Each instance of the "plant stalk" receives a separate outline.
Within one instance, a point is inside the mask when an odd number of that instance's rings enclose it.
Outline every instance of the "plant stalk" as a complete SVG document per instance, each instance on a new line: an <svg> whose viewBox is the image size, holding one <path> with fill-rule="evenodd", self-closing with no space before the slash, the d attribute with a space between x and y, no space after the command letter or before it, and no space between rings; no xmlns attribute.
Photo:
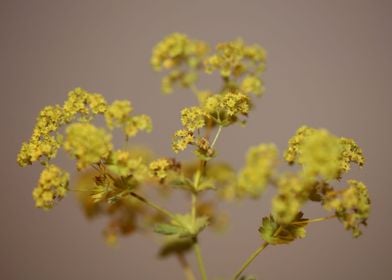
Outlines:
<svg viewBox="0 0 392 280"><path fill-rule="evenodd" d="M246 269L260 253L270 244L268 242L264 242L255 252L251 254L249 258L247 259L239 270L235 275L233 279L233 280L237 280Z"/></svg>
<svg viewBox="0 0 392 280"><path fill-rule="evenodd" d="M201 251L197 238L194 238L194 242L193 246L197 260L198 265L202 280L208 280L204 264L203 258L201 252Z"/></svg>
<svg viewBox="0 0 392 280"><path fill-rule="evenodd" d="M153 208L159 212L163 214L171 219L175 218L174 217L174 215L169 211L160 206L145 198L133 192L130 192L129 194L140 201Z"/></svg>

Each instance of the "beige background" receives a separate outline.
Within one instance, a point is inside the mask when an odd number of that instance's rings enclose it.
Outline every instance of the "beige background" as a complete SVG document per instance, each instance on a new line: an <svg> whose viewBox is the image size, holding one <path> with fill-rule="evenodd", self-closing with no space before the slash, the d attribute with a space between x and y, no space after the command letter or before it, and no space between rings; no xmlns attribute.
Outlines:
<svg viewBox="0 0 392 280"><path fill-rule="evenodd" d="M125 1L0 1L1 148L0 243L0 279L183 279L175 259L156 261L156 245L143 237L137 236L121 241L118 249L107 248L100 235L102 222L87 223L72 195L49 214L34 208L30 193L37 180L39 166L21 169L16 166L15 156L22 141L29 137L37 113L44 105L63 102L68 91L76 86L103 93L109 100L131 98L137 111L152 114L156 129L153 134L135 139L152 146L162 155L171 155L170 140L172 132L179 127L178 111L184 106L194 104L194 99L185 91L166 98L159 94L159 76L148 67L151 47L166 34L176 30L213 43L242 36L247 42L262 44L269 52L268 70L265 76L267 92L257 103L257 110L252 114L247 128L236 127L224 131L218 146L221 157L240 167L248 145L273 141L283 149L287 140L301 123L325 128L339 135L356 138L367 156L367 166L361 170L355 169L351 177L363 180L369 187L374 205L368 228L360 240L355 240L335 221L310 226L308 239L297 241L291 246L269 247L248 270L264 279L391 279L391 213L391 144L392 128L391 123L392 5L389 1ZM225 237L209 233L202 234L201 241L209 275L228 277L259 244L257 228L262 216L268 214L268 195L260 201L244 203L229 208L234 222ZM321 212L311 207L309 216L318 216Z"/></svg>

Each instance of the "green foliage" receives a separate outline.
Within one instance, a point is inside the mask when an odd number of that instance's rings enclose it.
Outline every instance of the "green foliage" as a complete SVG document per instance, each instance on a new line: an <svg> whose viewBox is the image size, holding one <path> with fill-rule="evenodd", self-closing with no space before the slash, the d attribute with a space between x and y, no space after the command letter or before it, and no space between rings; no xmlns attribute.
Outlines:
<svg viewBox="0 0 392 280"><path fill-rule="evenodd" d="M208 224L208 217L199 217L195 218L188 214L182 215L178 215L173 216L175 217L170 221L170 224L159 224L155 225L155 232L165 235L177 235L178 237L185 238L194 237L198 235Z"/></svg>
<svg viewBox="0 0 392 280"><path fill-rule="evenodd" d="M306 221L309 219L302 219L303 213L298 213L296 217L291 224L278 224L272 216L264 217L262 221L262 225L260 226L259 231L263 240L272 245L287 244L292 242L297 239L303 238L306 236L306 232L305 228L307 224Z"/></svg>

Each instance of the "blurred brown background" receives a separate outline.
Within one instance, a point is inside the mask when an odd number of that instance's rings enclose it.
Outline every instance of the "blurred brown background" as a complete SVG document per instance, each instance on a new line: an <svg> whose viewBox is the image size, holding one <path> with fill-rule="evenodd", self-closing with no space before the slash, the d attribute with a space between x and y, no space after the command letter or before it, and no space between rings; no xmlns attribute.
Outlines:
<svg viewBox="0 0 392 280"><path fill-rule="evenodd" d="M102 221L87 223L72 195L48 214L34 208L31 192L36 183L39 167L22 169L17 166L15 158L22 141L28 139L38 111L45 105L63 102L68 91L77 86L102 93L110 100L125 98L131 99L137 112L150 114L155 122L153 134L134 139L152 146L161 155L172 155L170 141L173 131L179 127L179 109L195 102L190 93L181 92L166 98L159 93L159 76L150 69L149 58L152 46L169 32L178 31L214 44L241 36L248 42L261 44L268 50L268 69L265 78L267 90L245 128L235 127L224 131L218 145L221 157L240 167L247 147L262 142L275 142L282 150L297 127L303 124L327 128L335 134L355 138L363 149L367 158L367 166L361 170L356 167L349 177L363 180L368 186L372 195L373 209L369 224L362 237L355 241L337 221L311 225L308 237L289 246L269 247L247 271L265 279L392 279L391 266L391 162L392 110L391 82L392 46L392 1L145 1L2 1L0 3L1 151L0 244L0 279L184 279L175 259L160 261L156 259L156 244L139 235L121 241L118 249L107 248L101 236ZM270 193L260 201L242 203L229 208L233 223L225 236L204 232L201 241L209 275L229 277L260 243L257 228L262 216L268 214ZM318 217L321 212L311 207L308 216Z"/></svg>

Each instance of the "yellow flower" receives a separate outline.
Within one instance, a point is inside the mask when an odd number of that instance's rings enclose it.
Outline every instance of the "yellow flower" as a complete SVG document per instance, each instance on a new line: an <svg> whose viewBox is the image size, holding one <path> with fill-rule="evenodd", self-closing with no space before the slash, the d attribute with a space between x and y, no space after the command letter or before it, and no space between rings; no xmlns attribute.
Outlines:
<svg viewBox="0 0 392 280"><path fill-rule="evenodd" d="M289 140L289 144L285 154L285 158L290 164L297 163L302 166L305 176L321 176L327 180L336 179L340 178L343 173L348 171L352 162L359 164L361 167L364 163L364 158L361 150L354 140L346 138L339 138L331 134L327 131L323 129L316 129L303 126L297 130L295 135Z"/></svg>
<svg viewBox="0 0 392 280"><path fill-rule="evenodd" d="M77 168L82 169L92 164L100 162L101 160L105 160L109 155L109 154L112 149L111 139L111 135L104 130L100 129L89 123L73 123L67 127L66 132L66 137L63 146L66 151L70 154L77 159Z"/></svg>
<svg viewBox="0 0 392 280"><path fill-rule="evenodd" d="M181 121L184 127L190 131L194 131L205 126L205 118L204 120L205 115L202 109L198 107L190 107L188 108L184 108L181 112Z"/></svg>
<svg viewBox="0 0 392 280"><path fill-rule="evenodd" d="M33 191L32 196L36 203L36 207L46 209L46 210L50 209L54 206L56 201L61 200L66 194L68 190L69 178L69 174L58 167L54 165L48 165L42 172L39 179L37 187Z"/></svg>
<svg viewBox="0 0 392 280"><path fill-rule="evenodd" d="M270 177L274 174L277 161L277 156L278 152L276 146L273 144L262 144L256 147L252 147L247 151L246 162L245 167L240 170L238 177L238 191L240 196L247 195L255 198L260 196L264 191L269 181Z"/></svg>
<svg viewBox="0 0 392 280"><path fill-rule="evenodd" d="M167 177L168 174L167 173L171 166L171 162L167 159L163 158L159 159L158 159L151 162L149 166L151 176L156 177L159 179L163 179Z"/></svg>
<svg viewBox="0 0 392 280"><path fill-rule="evenodd" d="M132 106L130 102L126 100L117 100L112 103L107 109L105 113L105 118L107 125L109 128L120 127L124 125L128 120L130 114L133 110Z"/></svg>
<svg viewBox="0 0 392 280"><path fill-rule="evenodd" d="M184 129L183 129L176 131L176 132L173 137L172 147L175 152L177 153L186 149L189 144L193 144L195 140L192 132L188 130Z"/></svg>
<svg viewBox="0 0 392 280"><path fill-rule="evenodd" d="M354 180L347 180L348 186L344 189L340 191L331 190L327 192L323 201L324 208L330 211L334 211L338 218L347 230L351 230L354 237L359 237L361 234L360 225L366 225L370 212L370 200L367 188L362 182Z"/></svg>

